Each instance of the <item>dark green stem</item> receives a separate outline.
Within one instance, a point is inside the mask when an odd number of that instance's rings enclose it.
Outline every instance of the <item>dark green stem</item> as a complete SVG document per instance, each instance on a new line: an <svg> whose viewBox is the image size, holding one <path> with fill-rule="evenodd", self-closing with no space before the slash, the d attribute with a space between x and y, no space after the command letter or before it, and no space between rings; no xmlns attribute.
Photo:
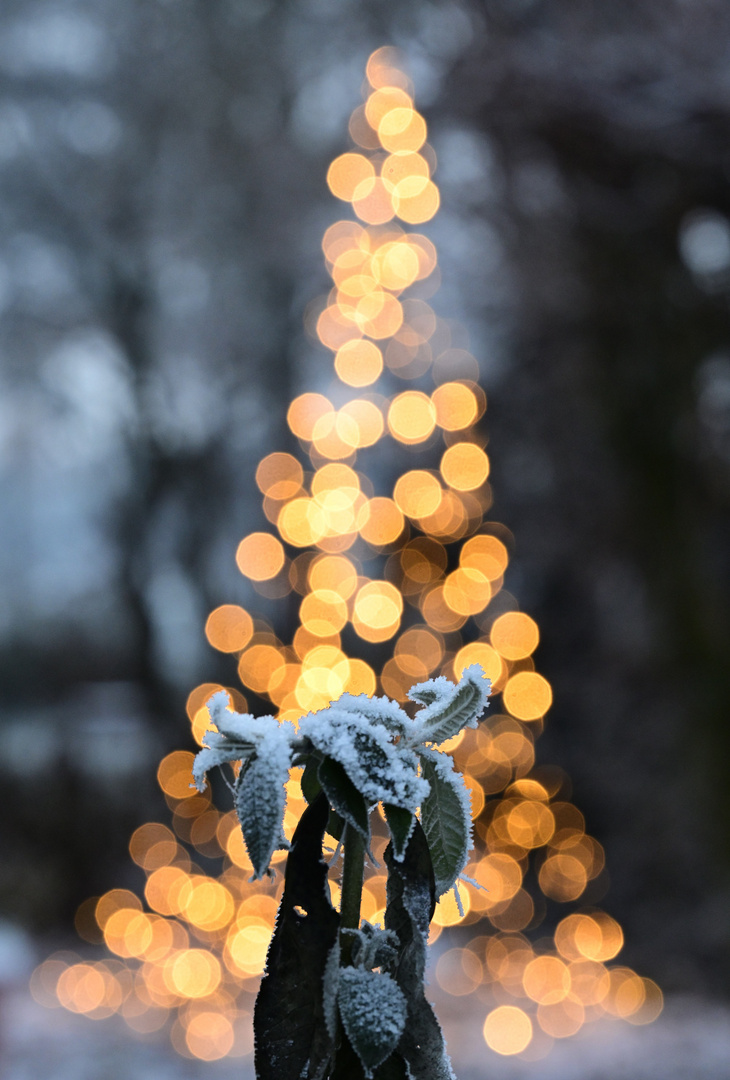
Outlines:
<svg viewBox="0 0 730 1080"><path fill-rule="evenodd" d="M344 858L341 893L340 930L355 930L359 928L361 902L364 874L365 838L351 826L347 825L344 837ZM341 942L342 966L348 966L351 962L353 935L342 935Z"/></svg>

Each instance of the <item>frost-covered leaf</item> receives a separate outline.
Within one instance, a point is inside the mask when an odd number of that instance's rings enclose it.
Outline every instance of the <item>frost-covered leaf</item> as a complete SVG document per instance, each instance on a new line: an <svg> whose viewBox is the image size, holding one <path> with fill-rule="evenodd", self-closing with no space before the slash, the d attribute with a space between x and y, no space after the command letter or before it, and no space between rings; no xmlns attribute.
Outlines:
<svg viewBox="0 0 730 1080"><path fill-rule="evenodd" d="M195 756L192 772L194 783L199 792L203 792L206 787L206 775L213 767L237 760L244 760L252 754L253 750L252 746L242 746L238 744L233 744L227 739L217 733L210 731L205 736L206 745Z"/></svg>
<svg viewBox="0 0 730 1080"><path fill-rule="evenodd" d="M246 771L240 774L235 786L235 806L242 829L246 847L254 869L254 878L261 878L268 868L274 851L280 846L283 834L282 828L286 799L286 790L284 786L288 778L291 761L291 748L287 732L274 722L260 742L256 754L251 759Z"/></svg>
<svg viewBox="0 0 730 1080"><path fill-rule="evenodd" d="M396 864L391 843L385 850L384 857L388 872L385 926L398 937L398 964L387 969L394 975L408 1002L407 1022L394 1058L401 1056L407 1063L409 1080L454 1080L440 1027L432 1008L424 995L424 976L429 926L435 907L434 875L427 841L421 824L417 821L403 860Z"/></svg>
<svg viewBox="0 0 730 1080"><path fill-rule="evenodd" d="M402 743L395 745L391 740L391 732L382 724L363 713L350 708L341 710L338 703L317 713L310 713L301 720L299 731L301 737L308 738L317 750L339 762L356 788L361 792L368 807L382 801L414 811L428 793L428 786L417 774L418 761L413 751Z"/></svg>
<svg viewBox="0 0 730 1080"><path fill-rule="evenodd" d="M420 741L438 744L454 736L465 727L476 727L478 719L487 705L491 682L485 678L481 665L475 664L465 669L457 686L442 676L412 687L408 694L411 700L423 703L425 707L418 713L415 722L415 736Z"/></svg>
<svg viewBox="0 0 730 1080"><path fill-rule="evenodd" d="M416 819L414 814L407 810L391 804L384 804L383 809L390 833L393 846L394 859L399 862L403 859L407 845L414 828Z"/></svg>
<svg viewBox="0 0 730 1080"><path fill-rule="evenodd" d="M291 742L295 735L295 729L291 723L279 724L273 716L256 717L250 714L238 714L228 709L229 697L225 691L219 691L208 700L207 707L211 721L219 730L207 730L203 737L203 748L196 756L193 767L193 779L199 791L205 790L206 783L205 774L213 767L228 762L248 759L265 740L270 739L272 730L278 729L278 738Z"/></svg>
<svg viewBox="0 0 730 1080"><path fill-rule="evenodd" d="M405 1026L407 1014L407 1002L405 996L393 978L385 973L379 973L348 967L340 971L337 1000L344 1029L363 1066L366 1077L372 1076L373 1070L388 1058L398 1044Z"/></svg>
<svg viewBox="0 0 730 1080"><path fill-rule="evenodd" d="M341 764L330 757L325 757L319 765L318 776L321 786L335 811L344 821L356 830L369 842L370 832L368 810L362 795L352 782Z"/></svg>
<svg viewBox="0 0 730 1080"><path fill-rule="evenodd" d="M327 884L327 866L322 857L322 839L328 819L327 798L322 794L313 804L305 809L295 831L287 860L284 890L254 1012L255 1068L258 1080L299 1080L303 1076L316 1080L328 1076L334 1047L325 1022L323 988L326 963L336 942L339 917L330 902Z"/></svg>
<svg viewBox="0 0 730 1080"><path fill-rule="evenodd" d="M427 839L435 876L437 898L451 888L466 865L468 853L472 846L470 796L461 775L453 771L452 761L448 756L437 751L423 753L421 759L423 776L429 782L430 792L421 807L421 823Z"/></svg>

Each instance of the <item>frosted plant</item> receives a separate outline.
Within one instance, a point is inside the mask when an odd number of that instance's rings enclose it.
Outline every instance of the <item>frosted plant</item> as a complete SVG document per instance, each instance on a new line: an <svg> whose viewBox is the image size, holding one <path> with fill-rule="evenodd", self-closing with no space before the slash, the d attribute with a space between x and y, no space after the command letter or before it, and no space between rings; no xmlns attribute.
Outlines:
<svg viewBox="0 0 730 1080"><path fill-rule="evenodd" d="M408 698L422 706L413 719L391 699L345 694L327 708L304 716L298 725L230 711L225 691L212 696L207 708L216 730L208 730L192 771L196 785L203 791L209 769L230 762L242 763L231 789L255 879L269 873L273 852L288 845L282 827L286 804L286 783L292 766L304 767L300 786L308 803L294 834L287 859L284 889L254 1015L256 1073L259 1080L355 1080L359 1077L394 1080L454 1080L439 1025L423 993L428 928L438 898L457 886L472 846L470 796L449 755L437 748L466 727L475 727L487 704L490 685L478 664L465 669L457 685L442 677L413 686ZM370 843L370 814L381 803L391 837L384 856L388 873L384 929L359 919L365 859ZM322 844L325 831L336 837L344 851L339 914L330 903Z"/></svg>

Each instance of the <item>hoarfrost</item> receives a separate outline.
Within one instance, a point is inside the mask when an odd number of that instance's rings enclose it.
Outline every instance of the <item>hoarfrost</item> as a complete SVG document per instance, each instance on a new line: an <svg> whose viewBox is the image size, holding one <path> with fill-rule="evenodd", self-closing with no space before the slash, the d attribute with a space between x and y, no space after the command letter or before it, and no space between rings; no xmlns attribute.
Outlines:
<svg viewBox="0 0 730 1080"><path fill-rule="evenodd" d="M395 745L391 740L391 732L380 720L384 713L381 699L376 702L376 708L370 712L370 700L363 695L360 700L360 707L357 711L350 700L342 710L339 702L324 710L306 715L300 723L299 735L309 739L318 751L338 761L370 806L382 801L414 811L428 795L429 785L417 775L418 759L406 745Z"/></svg>

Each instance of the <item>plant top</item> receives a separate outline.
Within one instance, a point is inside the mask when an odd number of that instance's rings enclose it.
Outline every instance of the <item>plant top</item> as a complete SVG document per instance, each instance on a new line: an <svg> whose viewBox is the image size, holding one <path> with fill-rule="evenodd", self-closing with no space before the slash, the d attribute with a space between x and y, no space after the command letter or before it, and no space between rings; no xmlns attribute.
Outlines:
<svg viewBox="0 0 730 1080"><path fill-rule="evenodd" d="M391 699L344 694L327 708L303 716L298 724L233 712L223 690L207 703L212 724L192 769L195 784L202 792L210 768L239 760L242 764L232 785L235 806L256 879L268 873L276 849L289 849L284 890L255 1012L256 1069L259 1080L355 1080L359 1076L390 1080L450 1080L453 1076L438 1023L422 989L429 922L437 899L454 887L464 870L472 844L470 795L451 757L438 748L466 727L475 727L486 706L491 685L478 664L466 668L456 686L443 676L413 686L407 697L421 706L413 719ZM359 920L364 860L371 841L370 813L381 803L391 837L385 856L388 873L385 929ZM326 829L345 849L340 913L331 906L321 845ZM289 846L283 832L287 782L291 767L304 767L300 785L308 804Z"/></svg>

